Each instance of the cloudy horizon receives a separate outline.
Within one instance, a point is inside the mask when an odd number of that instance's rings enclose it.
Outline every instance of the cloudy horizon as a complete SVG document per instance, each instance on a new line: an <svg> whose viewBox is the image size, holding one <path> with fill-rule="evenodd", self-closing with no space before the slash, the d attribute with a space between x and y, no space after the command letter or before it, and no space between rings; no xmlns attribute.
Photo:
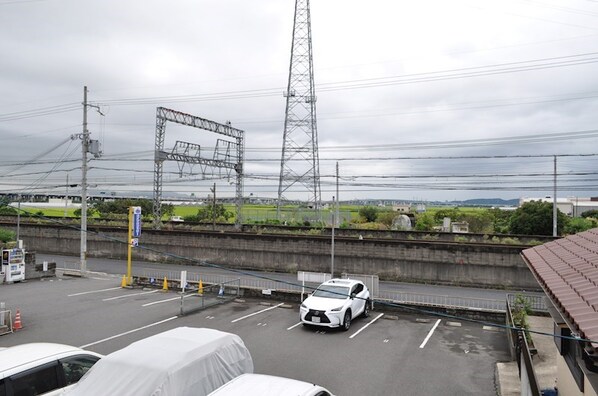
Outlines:
<svg viewBox="0 0 598 396"><path fill-rule="evenodd" d="M335 164L339 162L340 199L451 200L455 199L541 197L552 194L554 156L557 156L559 196L598 196L597 170L598 40L598 0L423 1L414 3L380 0L365 3L352 0L312 0L311 11L322 199L329 201L336 191ZM4 55L0 65L0 132L4 148L0 166L0 181L7 192L64 191L67 175L71 184L80 179L80 141L69 137L81 133L83 86L89 86L88 100L99 108L89 108L90 136L102 143L103 156L90 162L89 183L100 191L152 191L156 107L163 106L245 130L245 195L277 197L291 39L293 23L294 0L162 1L0 0L0 49ZM176 163L164 163L164 191L206 196L215 181L224 197L235 194L230 181L217 175L182 174ZM201 144L208 154L214 145L213 137L189 128L168 125L164 147L173 147L176 139ZM295 190L288 198L307 199L307 191Z"/></svg>

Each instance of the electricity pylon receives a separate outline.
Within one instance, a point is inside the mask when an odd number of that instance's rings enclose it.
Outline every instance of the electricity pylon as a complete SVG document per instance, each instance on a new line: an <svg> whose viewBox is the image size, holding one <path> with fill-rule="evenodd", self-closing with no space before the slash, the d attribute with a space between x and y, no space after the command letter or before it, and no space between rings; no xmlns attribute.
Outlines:
<svg viewBox="0 0 598 396"><path fill-rule="evenodd" d="M318 139L316 117L316 99L314 81L310 15L309 0L296 0L288 84L287 91L283 94L286 98L286 106L279 187L278 192L277 215L280 219L280 209L286 199L284 195L295 185L301 185L308 193L308 199L317 213L318 220L320 218L321 196L319 166ZM298 190L292 191L297 195Z"/></svg>

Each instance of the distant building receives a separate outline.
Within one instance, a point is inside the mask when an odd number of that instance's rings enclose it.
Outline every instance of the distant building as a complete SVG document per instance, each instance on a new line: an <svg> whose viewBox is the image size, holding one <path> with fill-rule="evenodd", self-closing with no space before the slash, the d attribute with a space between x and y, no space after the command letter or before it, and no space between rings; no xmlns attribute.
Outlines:
<svg viewBox="0 0 598 396"><path fill-rule="evenodd" d="M469 233L469 226L468 222L454 222L452 223L451 224L451 232L454 233Z"/></svg>
<svg viewBox="0 0 598 396"><path fill-rule="evenodd" d="M396 204L392 206L392 210L396 212L403 213L410 213L411 211L411 205L409 204Z"/></svg>
<svg viewBox="0 0 598 396"><path fill-rule="evenodd" d="M464 233L469 233L469 226L468 222L451 222L451 218L447 217L446 216L443 220L443 224L440 230L441 232Z"/></svg>
<svg viewBox="0 0 598 396"><path fill-rule="evenodd" d="M598 197L585 198L583 197L569 197L565 198L557 198L557 208L563 213L572 217L580 217L585 212L592 210L598 210ZM520 198L520 206L527 202L536 201L553 203L553 198L549 196L542 198Z"/></svg>

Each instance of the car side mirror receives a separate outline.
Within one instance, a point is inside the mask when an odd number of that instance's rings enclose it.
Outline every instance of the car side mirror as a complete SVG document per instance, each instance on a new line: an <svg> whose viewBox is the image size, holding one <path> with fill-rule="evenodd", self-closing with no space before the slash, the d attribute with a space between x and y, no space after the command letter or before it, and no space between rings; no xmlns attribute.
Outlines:
<svg viewBox="0 0 598 396"><path fill-rule="evenodd" d="M351 299L354 299L356 295L356 293L351 293L350 296Z"/></svg>

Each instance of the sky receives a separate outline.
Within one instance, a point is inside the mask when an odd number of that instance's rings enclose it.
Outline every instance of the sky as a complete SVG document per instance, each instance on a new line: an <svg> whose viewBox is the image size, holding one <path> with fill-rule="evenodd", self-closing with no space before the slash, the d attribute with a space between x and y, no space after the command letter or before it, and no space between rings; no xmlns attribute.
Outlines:
<svg viewBox="0 0 598 396"><path fill-rule="evenodd" d="M556 156L558 197L598 197L598 0L369 0L312 0L310 5L322 200L332 200L338 182L340 199L452 200L456 199L542 197L553 194L554 155ZM156 107L161 106L245 130L244 196L277 198L285 112L285 92L288 80L294 8L294 0L127 0L0 0L0 133L3 154L0 158L0 184L5 192L63 193L69 183L71 195L81 189L81 141L70 137L82 133L83 87L88 86L88 130L101 143L102 155L90 161L88 178L92 191L120 194L153 192ZM215 182L220 196L234 196L234 178L216 170L205 173L167 160L164 165L164 196L175 193L206 198ZM210 157L218 135L196 129L167 124L164 146L171 150L177 140L200 144L205 155ZM310 194L298 186L286 194L286 198L307 200Z"/></svg>

